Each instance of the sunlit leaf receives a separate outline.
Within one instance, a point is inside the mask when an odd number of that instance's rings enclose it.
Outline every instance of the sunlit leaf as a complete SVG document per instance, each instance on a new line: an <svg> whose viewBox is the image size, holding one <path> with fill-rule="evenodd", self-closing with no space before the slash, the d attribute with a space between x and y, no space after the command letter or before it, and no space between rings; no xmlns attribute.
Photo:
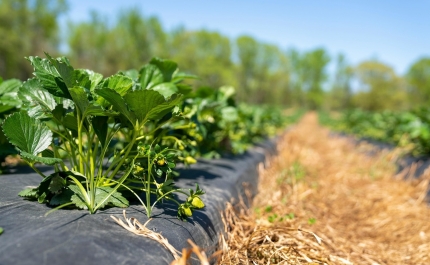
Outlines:
<svg viewBox="0 0 430 265"><path fill-rule="evenodd" d="M47 126L40 121L34 118L29 116L26 112L20 111L22 112L17 112L7 117L3 125L3 131L10 143L16 146L19 150L35 156L47 148L51 144L52 140L52 133Z"/></svg>

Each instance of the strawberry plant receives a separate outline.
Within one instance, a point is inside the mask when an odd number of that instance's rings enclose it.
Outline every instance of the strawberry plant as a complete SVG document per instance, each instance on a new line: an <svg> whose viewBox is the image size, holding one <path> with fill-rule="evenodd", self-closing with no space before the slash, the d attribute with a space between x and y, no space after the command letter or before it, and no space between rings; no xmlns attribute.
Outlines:
<svg viewBox="0 0 430 265"><path fill-rule="evenodd" d="M17 92L21 84L21 80L13 79L3 81L0 77L0 124L6 116L13 112L17 110L17 107L21 106L21 101L17 97ZM5 136L0 129L0 175L2 172L2 164L6 157L8 155L17 153L15 148L8 142Z"/></svg>
<svg viewBox="0 0 430 265"><path fill-rule="evenodd" d="M335 130L341 131L359 136L393 144L402 147L408 153L415 155L430 154L430 112L428 108L421 108L416 110L397 112L387 110L379 112L370 112L357 109L348 111L335 118L323 113L320 114L320 121L324 124L329 126Z"/></svg>
<svg viewBox="0 0 430 265"><path fill-rule="evenodd" d="M174 187L172 172L181 150L161 146L162 141L156 133L158 129L180 116L176 107L184 101L181 93L190 90L188 86L181 84L183 77L178 73L176 63L155 58L136 73L119 73L107 78L90 70L74 69L66 57L54 59L47 54L47 58L31 57L27 58L34 68L35 78L29 79L19 89L18 94L24 109L7 117L3 124L3 131L9 141L18 149L21 156L43 179L38 187L22 191L19 195L59 208L71 206L88 210L91 214L106 206L128 207L128 200L124 194L133 194L141 201L149 217L155 204L164 199L171 200L178 204L178 217L182 219L190 216L194 210L205 207L199 196L204 193L197 185L195 190L185 191ZM42 163L54 166L55 172L47 176L37 169L35 163ZM173 192L183 193L188 197L184 203L180 203L171 196ZM120 149L112 147L114 141L121 141L122 145ZM144 191L146 203L136 194ZM151 194L156 196L155 202L151 202Z"/></svg>
<svg viewBox="0 0 430 265"><path fill-rule="evenodd" d="M194 125L193 129L189 129L188 135L191 135L199 148L191 153L194 155L202 155L206 157L218 157L223 153L242 154L247 148L269 136L274 136L278 130L286 125L285 119L280 110L274 107L260 106L252 106L244 104L237 104L234 98L236 90L232 87L224 86L217 89L213 89L206 87L200 88L189 95L183 106L183 113Z"/></svg>

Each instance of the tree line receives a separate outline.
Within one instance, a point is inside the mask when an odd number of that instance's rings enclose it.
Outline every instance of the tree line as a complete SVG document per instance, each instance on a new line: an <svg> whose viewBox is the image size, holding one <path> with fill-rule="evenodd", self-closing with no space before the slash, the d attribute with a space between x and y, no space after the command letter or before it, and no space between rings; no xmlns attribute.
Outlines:
<svg viewBox="0 0 430 265"><path fill-rule="evenodd" d="M388 64L375 60L366 60L356 65L351 65L344 54L331 55L323 48L301 51L292 48L284 49L272 44L263 42L251 36L241 36L231 39L219 32L206 30L189 30L181 26L169 31L165 29L158 17L146 17L136 9L123 10L119 12L116 18L107 18L98 12L92 11L90 20L81 22L68 22L67 35L60 33L59 18L67 12L67 2L63 0L0 0L0 57L0 75L3 79L16 78L24 80L32 76L32 71L24 57L33 55L44 56L43 51L57 56L66 55L74 65L94 70L108 76L120 70L138 68L153 57L169 58L179 63L181 71L198 76L193 85L217 88L223 85L231 85L236 88L238 101L256 104L272 104L287 107L298 107L312 109L338 109L361 108L367 110L400 110L423 106L427 106L430 101L430 58L422 58L412 63L406 74L402 76L397 74ZM334 71L328 72L329 63L335 64ZM68 51L64 53L60 48L66 46Z"/></svg>

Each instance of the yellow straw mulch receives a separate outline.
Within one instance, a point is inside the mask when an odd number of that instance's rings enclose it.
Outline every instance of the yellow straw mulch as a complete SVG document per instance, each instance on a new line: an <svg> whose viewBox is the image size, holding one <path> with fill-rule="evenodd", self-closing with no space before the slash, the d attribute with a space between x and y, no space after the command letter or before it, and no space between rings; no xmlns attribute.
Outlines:
<svg viewBox="0 0 430 265"><path fill-rule="evenodd" d="M424 200L429 186L430 172L426 172L420 179L403 180L408 172L396 175L396 168L393 161L396 157L396 152L380 152L370 157L365 151L372 147L363 145L358 147L344 138L330 136L328 130L318 126L316 114L308 114L278 143L279 155L270 159L270 166L261 170L259 192L253 201L253 209L248 209L240 203L234 207L229 203L224 216L227 235L221 243L223 252L218 264L411 264L430 264L430 209Z"/></svg>

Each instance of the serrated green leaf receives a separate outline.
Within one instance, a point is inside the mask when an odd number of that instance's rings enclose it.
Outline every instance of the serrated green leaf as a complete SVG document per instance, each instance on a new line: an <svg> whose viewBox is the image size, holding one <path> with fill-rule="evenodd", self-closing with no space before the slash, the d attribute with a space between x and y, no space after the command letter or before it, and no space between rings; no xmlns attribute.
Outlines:
<svg viewBox="0 0 430 265"><path fill-rule="evenodd" d="M132 87L133 83L133 80L129 77L124 75L118 74L112 76L107 78L101 83L100 88L109 88L115 91L122 96L126 94Z"/></svg>
<svg viewBox="0 0 430 265"><path fill-rule="evenodd" d="M70 88L75 86L74 69L70 64L69 60L65 57L58 58L56 59L52 58L49 54L45 53L45 54L50 62L55 68L57 72L62 79L66 85L66 86Z"/></svg>
<svg viewBox="0 0 430 265"><path fill-rule="evenodd" d="M142 67L139 72L139 82L141 85L142 89L149 89L154 86L164 82L164 78L162 72L158 69L157 65L149 64Z"/></svg>
<svg viewBox="0 0 430 265"><path fill-rule="evenodd" d="M97 86L97 89L105 88L109 88L113 90L122 96L133 87L133 80L129 77L121 74L117 74L107 78ZM106 108L111 104L108 100L102 97L97 98L97 103L102 106Z"/></svg>
<svg viewBox="0 0 430 265"><path fill-rule="evenodd" d="M84 113L89 105L90 105L90 103L87 97L87 94L84 88L85 87L80 87L76 86L69 89L69 92L74 102L78 108L81 112L82 113Z"/></svg>
<svg viewBox="0 0 430 265"><path fill-rule="evenodd" d="M144 124L148 120L157 120L161 118L170 111L177 105L181 102L181 97L176 95L172 97L169 101L166 101L163 96L159 93L155 91L151 90L140 90L138 91L134 91L127 93L124 97L127 104L133 112L135 116L139 121L139 124Z"/></svg>
<svg viewBox="0 0 430 265"><path fill-rule="evenodd" d="M177 83L181 82L186 79L199 79L199 77L195 75L188 74L180 72L175 72L171 81L172 82L177 84Z"/></svg>
<svg viewBox="0 0 430 265"><path fill-rule="evenodd" d="M88 74L89 79L91 82L91 86L89 87L90 91L93 91L96 87L96 86L100 84L100 83L103 79L103 75L99 73L97 73L91 70L85 69L79 69L77 70L84 71Z"/></svg>
<svg viewBox="0 0 430 265"><path fill-rule="evenodd" d="M21 111L22 112L17 112L11 115L6 118L3 124L3 131L10 143L16 146L19 150L36 156L39 153L46 149L51 144L52 140L52 133L47 126L40 121L36 119L31 117L25 112Z"/></svg>
<svg viewBox="0 0 430 265"><path fill-rule="evenodd" d="M175 72L178 68L178 64L173 61L160 59L161 58L153 58L150 62L151 65L154 65L159 69L163 76L164 82L170 82L172 79L172 77Z"/></svg>
<svg viewBox="0 0 430 265"><path fill-rule="evenodd" d="M193 89L192 86L184 84L176 84L177 90L178 88L178 93L185 95L186 95L192 92Z"/></svg>
<svg viewBox="0 0 430 265"><path fill-rule="evenodd" d="M50 183L51 185L52 178L53 178L60 175L63 172L55 172L47 176L42 180L37 188L37 196L41 196L44 193L48 194L51 193L49 189Z"/></svg>
<svg viewBox="0 0 430 265"><path fill-rule="evenodd" d="M158 92L162 95L167 99L168 98L179 91L176 85L172 83L170 83L166 82L168 83L163 83L156 85L150 89Z"/></svg>
<svg viewBox="0 0 430 265"><path fill-rule="evenodd" d="M121 193L117 192L116 192L112 194L109 200L109 204L110 202L113 206L123 208L127 208L129 205L129 201L124 197L123 197Z"/></svg>
<svg viewBox="0 0 430 265"><path fill-rule="evenodd" d="M57 100L57 104L62 104L65 110L66 109L70 110L74 109L75 105L74 107L74 103L71 99L61 98L56 98Z"/></svg>
<svg viewBox="0 0 430 265"><path fill-rule="evenodd" d="M33 198L36 199L37 197L37 193L38 189L36 188L27 188L23 190L18 193L18 196L23 197Z"/></svg>
<svg viewBox="0 0 430 265"><path fill-rule="evenodd" d="M57 175L58 176L54 176L51 181L48 189L53 193L56 193L60 191L64 188L66 184L66 180L63 178Z"/></svg>
<svg viewBox="0 0 430 265"><path fill-rule="evenodd" d="M74 194L71 190L67 188L62 190L61 193L57 194L50 199L49 204L53 206L60 205L71 202L71 198Z"/></svg>
<svg viewBox="0 0 430 265"><path fill-rule="evenodd" d="M110 203L111 204L117 207L126 208L129 204L128 200L124 197L123 197L121 193L116 191L106 200L105 199L108 194L113 191L113 188L107 187L100 187L96 189L96 204L98 205L103 201L105 202L98 208L103 208Z"/></svg>
<svg viewBox="0 0 430 265"><path fill-rule="evenodd" d="M16 79L10 79L3 82L0 82L0 96L3 95L8 94L13 92L17 92L22 83L20 80Z"/></svg>
<svg viewBox="0 0 430 265"><path fill-rule="evenodd" d="M12 79L5 81L0 84L0 113L2 113L13 109L21 104L21 102L17 96L17 92L19 88L21 85L21 81L16 79Z"/></svg>
<svg viewBox="0 0 430 265"><path fill-rule="evenodd" d="M55 96L66 98L71 98L66 85L62 79L55 66L51 63L49 59L42 59L36 56L36 57L31 56L27 58L30 62L34 68L34 73L44 88L49 92Z"/></svg>
<svg viewBox="0 0 430 265"><path fill-rule="evenodd" d="M77 69L73 71L72 83L69 85L68 86L69 89L75 87L83 87L87 89L90 91L92 86L93 86L92 82L90 79L90 73L93 71L90 71L82 69Z"/></svg>
<svg viewBox="0 0 430 265"><path fill-rule="evenodd" d="M61 121L62 120L64 115L65 115L65 110L63 105L62 104L58 104L52 112L53 117L59 121Z"/></svg>
<svg viewBox="0 0 430 265"><path fill-rule="evenodd" d="M124 116L133 124L135 124L136 118L134 114L130 111L129 110L127 105L125 101L121 95L112 89L108 88L104 87L106 88L97 89L95 90L96 94L97 94L101 96L109 102L114 107L114 111L116 111L120 113ZM156 93L158 92L153 91Z"/></svg>
<svg viewBox="0 0 430 265"><path fill-rule="evenodd" d="M68 188L70 190L74 193L71 197L70 201L74 203L76 206L77 207L81 209L88 209L88 207L84 198L85 195L82 194L80 188L76 185L69 185ZM67 172L75 175L78 173L76 172Z"/></svg>
<svg viewBox="0 0 430 265"><path fill-rule="evenodd" d="M74 87L69 90L72 97L75 103L78 107L81 112L83 117L86 117L91 115L94 116L115 116L119 114L118 112L108 110L104 110L101 106L95 105L89 101L87 93L83 87Z"/></svg>
<svg viewBox="0 0 430 265"><path fill-rule="evenodd" d="M22 100L24 107L28 109L29 116L33 117L38 118L46 116L46 113L50 113L56 108L57 104L55 100L54 96L44 89L42 87L41 83L37 79L33 78L23 83L23 84L20 88L18 93L18 97Z"/></svg>
<svg viewBox="0 0 430 265"><path fill-rule="evenodd" d="M107 195L114 189L107 187L102 188L100 187L98 188L96 188L95 205L100 205L99 207L100 209L105 207L109 202L109 199L111 198L106 199Z"/></svg>
<svg viewBox="0 0 430 265"><path fill-rule="evenodd" d="M95 116L91 121L93 128L102 146L105 146L107 138L108 128L108 117L100 116Z"/></svg>
<svg viewBox="0 0 430 265"><path fill-rule="evenodd" d="M45 149L45 150L41 152L42 156L42 157L53 158L55 157L55 155L53 151L49 149Z"/></svg>
<svg viewBox="0 0 430 265"><path fill-rule="evenodd" d="M135 69L130 69L130 70L119 72L125 76L129 77L134 80L137 80L139 77L139 72Z"/></svg>
<svg viewBox="0 0 430 265"><path fill-rule="evenodd" d="M58 158L50 157L42 157L30 154L24 151L21 151L20 154L21 158L26 159L24 160L35 162L39 162L48 165L53 165L61 162L62 160Z"/></svg>
<svg viewBox="0 0 430 265"><path fill-rule="evenodd" d="M111 117L120 115L119 114L119 112L117 112L110 110L105 110L100 106L92 104L90 105L89 105L84 114L86 116L106 116Z"/></svg>
<svg viewBox="0 0 430 265"><path fill-rule="evenodd" d="M0 100L0 104L12 106L17 106L21 104L21 102L17 96L17 92L13 92L6 94L2 96L1 96Z"/></svg>
<svg viewBox="0 0 430 265"><path fill-rule="evenodd" d="M85 201L82 197L83 196L79 194L75 194L71 196L70 200L77 208L82 209L88 209L88 207Z"/></svg>
<svg viewBox="0 0 430 265"><path fill-rule="evenodd" d="M75 116L73 116L73 113L68 113L67 115L63 117L63 125L67 128L71 130L77 131L78 129L78 122Z"/></svg>

